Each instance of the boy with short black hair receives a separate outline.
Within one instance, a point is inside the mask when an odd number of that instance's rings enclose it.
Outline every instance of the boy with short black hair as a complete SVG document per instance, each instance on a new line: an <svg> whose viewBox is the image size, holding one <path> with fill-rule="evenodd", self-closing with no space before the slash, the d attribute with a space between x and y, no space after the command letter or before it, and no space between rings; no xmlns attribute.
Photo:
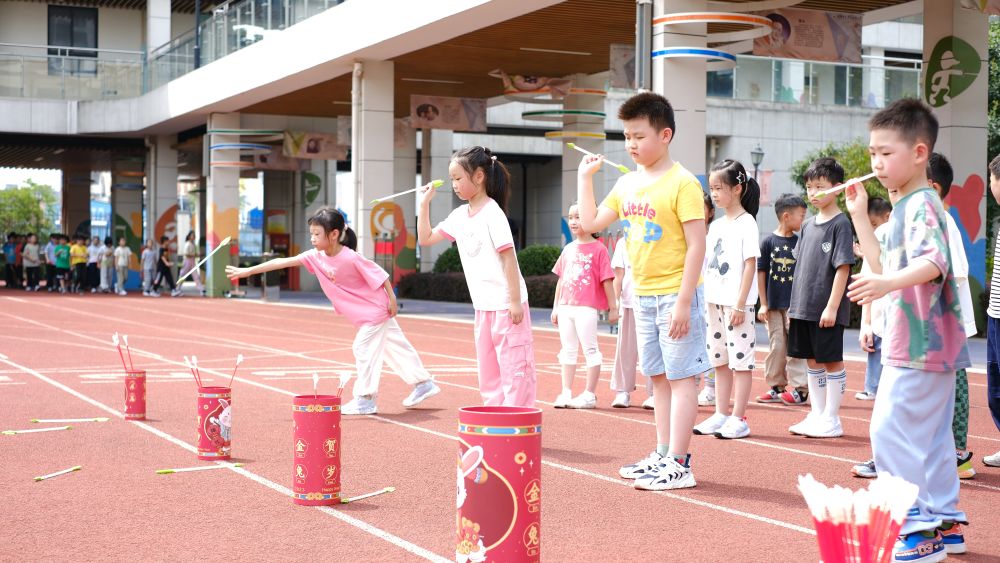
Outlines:
<svg viewBox="0 0 1000 563"><path fill-rule="evenodd" d="M788 314L796 263L793 253L799 238L796 232L802 228L807 206L802 197L792 194L782 194L774 204L774 210L779 222L777 229L766 236L760 246L761 255L757 263L760 306L757 319L767 325L769 352L765 360L765 381L769 389L755 399L761 403L775 403L782 402L788 405L804 404L808 397L806 374L806 362L799 358L789 358L787 352L789 319ZM790 382L793 389L785 390Z"/></svg>
<svg viewBox="0 0 1000 563"><path fill-rule="evenodd" d="M55 276L58 281L60 293L66 293L67 287L70 283L70 268L71 248L69 244L69 237L65 235L59 235L58 243L54 251Z"/></svg>
<svg viewBox="0 0 1000 563"><path fill-rule="evenodd" d="M695 487L688 449L697 412L697 388L694 377L708 369L703 313L705 305L699 281L705 253L706 230L702 188L695 175L671 159L669 147L677 129L670 101L658 94L647 92L630 97L620 108L618 117L623 121L627 150L640 169L622 176L598 208L594 200L593 175L603 164L603 155L585 156L578 170L578 197L581 225L589 232L599 232L618 220L623 220L627 254L632 265L636 330L641 372L652 380L657 441L655 450L640 461L621 467L619 475L634 480L635 488L647 491Z"/></svg>
<svg viewBox="0 0 1000 563"><path fill-rule="evenodd" d="M837 195L823 192L844 181L845 171L833 158L823 157L813 162L803 175L809 199L818 212L803 224L794 254L797 261L788 314L790 318L788 348L790 357L807 359L807 382L811 408L806 419L788 428L791 433L817 438L839 437L843 435L839 412L846 384L846 374L843 361L843 331L849 322L849 304L845 292L854 258L853 251L853 235L849 219L842 214L837 204Z"/></svg>
<svg viewBox="0 0 1000 563"><path fill-rule="evenodd" d="M870 433L876 468L909 481L918 487L917 499L906 518L893 551L895 561L918 562L940 561L950 553L962 553L966 550L961 524L965 524L965 514L958 509L959 483L954 463L955 444L951 428L955 397L956 371L970 365L943 206L937 194L927 186L926 165L936 140L938 125L931 108L917 99L906 99L895 102L872 117L869 123L871 166L887 189L894 208L882 240L877 239L867 219L867 192L856 184L847 189L847 203L867 262L873 272L859 274L849 288L850 299L865 304L886 295L882 378L872 414Z"/></svg>
<svg viewBox="0 0 1000 563"><path fill-rule="evenodd" d="M73 237L73 243L70 247L70 266L72 273L73 282L71 292L78 293L82 292L87 284L87 270L88 250L86 244L86 237L78 234Z"/></svg>

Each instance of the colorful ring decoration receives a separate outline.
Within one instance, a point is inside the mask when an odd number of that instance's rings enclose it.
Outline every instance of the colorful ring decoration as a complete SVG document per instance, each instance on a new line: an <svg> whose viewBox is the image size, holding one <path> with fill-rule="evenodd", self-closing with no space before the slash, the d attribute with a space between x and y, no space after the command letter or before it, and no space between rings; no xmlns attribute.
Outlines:
<svg viewBox="0 0 1000 563"><path fill-rule="evenodd" d="M542 110L524 111L521 115L522 119L526 121L560 121L565 117L576 117L583 121L598 123L603 123L607 114L603 111L587 110L561 109L546 109Z"/></svg>
<svg viewBox="0 0 1000 563"><path fill-rule="evenodd" d="M259 143L217 143L219 144L210 145L210 150L238 150L243 155L263 155L270 154L273 146Z"/></svg>
<svg viewBox="0 0 1000 563"><path fill-rule="evenodd" d="M541 425L521 426L481 426L464 424L460 423L458 429L459 433L465 434L499 436L521 436L541 434Z"/></svg>
<svg viewBox="0 0 1000 563"><path fill-rule="evenodd" d="M727 43L754 39L770 34L772 22L769 18L763 16L733 12L680 12L654 18L652 22L653 26L662 26L694 23L739 25L750 26L750 29L707 34L706 39L710 44Z"/></svg>
<svg viewBox="0 0 1000 563"><path fill-rule="evenodd" d="M293 412L321 413L326 412L335 412L340 410L340 405L292 405Z"/></svg>
<svg viewBox="0 0 1000 563"><path fill-rule="evenodd" d="M568 138L581 138L602 140L606 140L606 133L602 132L572 131L549 131L545 133L546 139L552 140L556 140Z"/></svg>
<svg viewBox="0 0 1000 563"><path fill-rule="evenodd" d="M707 59L708 63L708 70L719 70L736 67L736 56L728 52L707 48L677 47L672 47L653 51L652 58L700 58Z"/></svg>
<svg viewBox="0 0 1000 563"><path fill-rule="evenodd" d="M247 161L211 161L209 164L210 167L229 168L252 168L254 163Z"/></svg>
<svg viewBox="0 0 1000 563"><path fill-rule="evenodd" d="M293 493L294 499L311 501L318 500L325 500L340 499L340 493L335 493L329 494L316 492L314 493Z"/></svg>
<svg viewBox="0 0 1000 563"><path fill-rule="evenodd" d="M114 171L113 174L117 176L130 177L143 177L146 175L144 171L124 170Z"/></svg>
<svg viewBox="0 0 1000 563"><path fill-rule="evenodd" d="M563 99L539 98L537 96L550 94L550 89L546 87L536 90L529 91L509 90L504 92L504 97L509 100L523 103L544 104L561 104L565 101ZM607 90L589 88L579 88L571 87L566 95L582 95L607 96Z"/></svg>
<svg viewBox="0 0 1000 563"><path fill-rule="evenodd" d="M207 131L207 134L214 135L227 135L249 137L253 137L255 141L261 142L280 141L284 139L284 131L280 130L258 129L212 129Z"/></svg>
<svg viewBox="0 0 1000 563"><path fill-rule="evenodd" d="M141 190L145 188L144 184L128 183L116 183L111 185L111 190Z"/></svg>
<svg viewBox="0 0 1000 563"><path fill-rule="evenodd" d="M800 4L803 0L761 0L754 2L747 2L740 4L734 4L728 1L709 1L707 7L712 9L727 10L730 12L738 12L742 13L767 11L795 6L796 4Z"/></svg>

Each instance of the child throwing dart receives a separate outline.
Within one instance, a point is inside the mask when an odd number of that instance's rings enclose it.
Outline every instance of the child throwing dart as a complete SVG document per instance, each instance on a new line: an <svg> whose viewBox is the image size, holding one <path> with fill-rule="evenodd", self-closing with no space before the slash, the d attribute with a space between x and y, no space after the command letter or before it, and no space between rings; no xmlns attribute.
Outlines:
<svg viewBox="0 0 1000 563"><path fill-rule="evenodd" d="M346 227L343 215L333 207L323 207L308 220L312 249L292 257L275 259L249 268L227 266L226 273L232 280L279 269L302 266L317 277L323 290L337 311L349 319L358 329L353 345L357 374L353 390L355 398L342 406L343 415L368 415L377 413L376 400L383 360L407 383L415 387L402 404L408 409L439 393L440 389L424 367L415 349L405 336L395 319L398 307L388 274L382 268L355 252L357 239L352 229Z"/></svg>

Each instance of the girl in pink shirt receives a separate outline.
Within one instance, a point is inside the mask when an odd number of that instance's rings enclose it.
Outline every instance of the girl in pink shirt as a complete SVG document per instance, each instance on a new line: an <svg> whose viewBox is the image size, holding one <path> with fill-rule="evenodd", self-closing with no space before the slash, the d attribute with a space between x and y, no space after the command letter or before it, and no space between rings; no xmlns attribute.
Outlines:
<svg viewBox="0 0 1000 563"><path fill-rule="evenodd" d="M468 203L453 210L446 219L431 229L429 203L434 196L432 184L422 186L418 224L419 244L427 246L448 240L456 242L475 312L474 330L480 391L484 405L534 406L536 386L531 327L526 286L519 269L505 209L509 192L510 175L506 167L486 147L477 146L458 151L452 158L449 169L453 189L457 196Z"/></svg>
<svg viewBox="0 0 1000 563"><path fill-rule="evenodd" d="M563 250L553 269L559 280L556 287L553 311L551 315L552 323L558 326L562 346L557 358L561 365L562 391L554 401L554 408L586 408L591 409L596 407L596 389L600 374L603 358L598 345L597 331L600 311L608 311L610 323L617 323L618 311L613 286L614 275L606 247L591 234L583 230L580 223L578 207L575 203L569 207L567 220L570 230L575 238ZM587 369L586 390L576 397L572 397L572 385L575 377L578 348L582 345Z"/></svg>
<svg viewBox="0 0 1000 563"><path fill-rule="evenodd" d="M226 275L232 279L301 265L317 277L324 292L338 312L348 318L358 329L353 345L357 374L353 389L354 399L342 406L343 415L376 414L376 396L384 360L406 383L414 386L413 392L403 401L403 406L409 408L440 392L411 343L405 337L395 318L398 308L388 275L382 268L355 252L358 240L352 229L346 227L343 215L334 208L324 207L308 220L312 249L293 257L279 258L248 268L226 266Z"/></svg>

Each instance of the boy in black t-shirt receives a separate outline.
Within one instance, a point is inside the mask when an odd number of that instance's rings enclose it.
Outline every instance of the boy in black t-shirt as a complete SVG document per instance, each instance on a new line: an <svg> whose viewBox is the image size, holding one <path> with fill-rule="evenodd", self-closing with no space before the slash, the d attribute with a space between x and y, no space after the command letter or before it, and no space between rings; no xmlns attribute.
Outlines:
<svg viewBox="0 0 1000 563"><path fill-rule="evenodd" d="M796 260L792 254L799 237L794 233L801 228L806 212L806 203L801 197L791 194L783 194L773 205L779 221L779 227L761 242L761 253L757 263L760 304L758 320L766 324L768 332L769 352L765 361L765 381L769 389L756 398L756 402L765 403L783 402L788 405L804 404L808 396L805 359L787 357L787 344L789 323L788 310L790 303ZM785 390L790 382L793 389Z"/></svg>

